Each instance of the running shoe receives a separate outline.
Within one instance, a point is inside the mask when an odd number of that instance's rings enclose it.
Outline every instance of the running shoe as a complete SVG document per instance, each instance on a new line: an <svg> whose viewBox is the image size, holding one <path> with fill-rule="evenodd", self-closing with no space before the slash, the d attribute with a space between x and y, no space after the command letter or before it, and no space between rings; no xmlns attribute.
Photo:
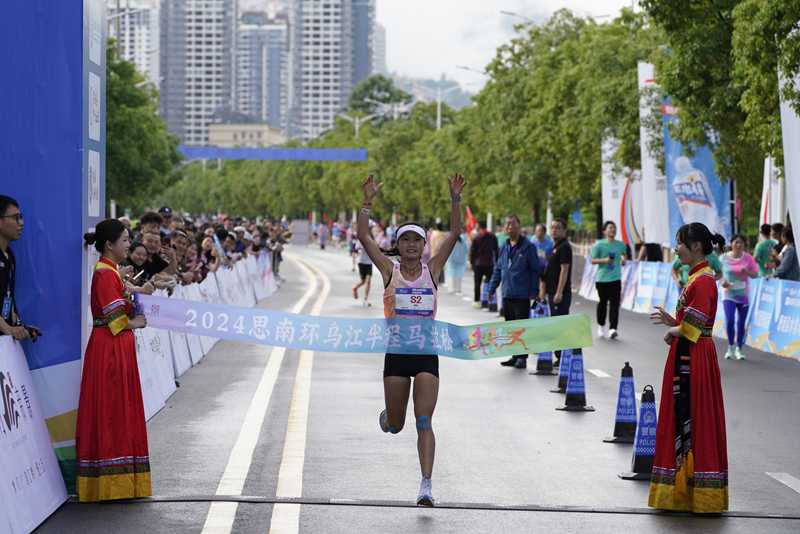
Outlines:
<svg viewBox="0 0 800 534"><path fill-rule="evenodd" d="M417 506L432 507L434 506L434 499L432 495L432 488L431 479L423 477L421 481L420 486L419 493L417 499Z"/></svg>
<svg viewBox="0 0 800 534"><path fill-rule="evenodd" d="M609 332L609 339L615 339L618 337L618 333L616 329L610 329Z"/></svg>
<svg viewBox="0 0 800 534"><path fill-rule="evenodd" d="M527 365L527 358L517 358L516 363L515 361L514 367L518 369L526 369Z"/></svg>
<svg viewBox="0 0 800 534"><path fill-rule="evenodd" d="M744 360L745 356L740 347L736 346L734 350L734 355L737 360Z"/></svg>
<svg viewBox="0 0 800 534"><path fill-rule="evenodd" d="M481 303L479 302L473 302L473 308L478 309L482 308L481 307Z"/></svg>
<svg viewBox="0 0 800 534"><path fill-rule="evenodd" d="M725 354L725 359L732 359L734 356L734 348L733 346L729 346Z"/></svg>
<svg viewBox="0 0 800 534"><path fill-rule="evenodd" d="M598 326L597 329L597 337L600 338L604 338L605 336L605 334L603 326Z"/></svg>
<svg viewBox="0 0 800 534"><path fill-rule="evenodd" d="M511 358L505 361L501 362L500 363L501 366L505 366L512 367L516 365L517 358L513 355Z"/></svg>

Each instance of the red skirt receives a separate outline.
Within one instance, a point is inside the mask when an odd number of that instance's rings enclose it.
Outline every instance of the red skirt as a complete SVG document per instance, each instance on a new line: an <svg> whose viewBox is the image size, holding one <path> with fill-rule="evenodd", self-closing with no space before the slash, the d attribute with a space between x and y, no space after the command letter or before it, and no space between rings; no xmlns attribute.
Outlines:
<svg viewBox="0 0 800 534"><path fill-rule="evenodd" d="M94 327L85 354L77 419L76 444L78 466L77 489L80 502L143 497L152 495L146 425L136 354L135 338L132 331L126 329L114 337L107 327Z"/></svg>
<svg viewBox="0 0 800 534"><path fill-rule="evenodd" d="M704 336L694 343L679 339L673 342L665 368L657 427L655 455L649 494L649 506L661 509L687 511L702 513L719 513L728 510L728 470L725 419L720 374L715 346L711 338Z"/></svg>

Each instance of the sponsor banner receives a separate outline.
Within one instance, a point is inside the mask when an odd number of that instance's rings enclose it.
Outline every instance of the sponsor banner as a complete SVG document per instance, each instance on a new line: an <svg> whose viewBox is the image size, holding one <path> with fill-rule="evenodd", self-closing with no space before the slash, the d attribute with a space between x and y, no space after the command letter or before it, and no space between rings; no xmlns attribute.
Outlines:
<svg viewBox="0 0 800 534"><path fill-rule="evenodd" d="M792 221L800 221L800 118L795 107L790 103L781 98L780 109L784 163L785 189L785 202ZM793 79L795 89L800 88L800 77ZM779 75L781 88L788 82Z"/></svg>
<svg viewBox="0 0 800 534"><path fill-rule="evenodd" d="M716 312L712 334L713 336L726 338L725 317L723 299L723 289L720 281L717 281L717 303Z"/></svg>
<svg viewBox="0 0 800 534"><path fill-rule="evenodd" d="M650 131L647 125L652 118L653 110L654 89L657 89L653 63L639 62L637 67L640 104L639 110L640 124L641 173L642 191L642 203L648 207L643 212L643 223L644 239L648 242L669 246L671 238L668 220L667 185L665 177L660 171L656 156L650 150L652 143Z"/></svg>
<svg viewBox="0 0 800 534"><path fill-rule="evenodd" d="M635 304L635 298L637 293L639 273L641 262L636 261L627 262L622 268L622 277L623 283L621 301L621 308L632 311Z"/></svg>
<svg viewBox="0 0 800 534"><path fill-rule="evenodd" d="M641 230L642 216L642 194L641 173L628 168L617 168L613 159L619 144L618 140L611 138L606 138L603 142L601 148L601 184L603 221L614 221L619 231L620 240L630 246L631 250L635 250L635 245L642 242Z"/></svg>
<svg viewBox="0 0 800 534"><path fill-rule="evenodd" d="M714 161L710 149L706 146L696 148L690 158L682 144L670 136L669 126L678 122L675 110L665 102L663 118L665 169L667 178L670 242L672 246L676 245L675 236L681 225L693 222L703 223L714 233L719 233L729 240L731 227L730 184L721 182L716 174Z"/></svg>
<svg viewBox="0 0 800 534"><path fill-rule="evenodd" d="M664 306L666 303L667 295L672 278L671 275L671 264L665 263L655 263L658 268L656 283L651 301L651 307L649 311L656 306Z"/></svg>
<svg viewBox="0 0 800 534"><path fill-rule="evenodd" d="M672 276L670 272L670 278L668 284L668 288L664 308L667 312L674 316L676 312L677 303L680 296L681 290L677 283ZM670 265L670 270L671 272L671 263Z"/></svg>
<svg viewBox="0 0 800 534"><path fill-rule="evenodd" d="M0 532L13 534L31 532L67 499L67 492L39 402L25 355L20 344L8 336L0 336Z"/></svg>
<svg viewBox="0 0 800 534"><path fill-rule="evenodd" d="M778 222L785 223L786 216L785 193L785 183L778 166L773 157L766 157L764 164L761 205L758 222L759 226L763 224L772 224Z"/></svg>
<svg viewBox="0 0 800 534"><path fill-rule="evenodd" d="M800 282L785 280L777 280L778 288L774 311L769 333L770 343L776 353L781 355L795 358L800 360Z"/></svg>
<svg viewBox="0 0 800 534"><path fill-rule="evenodd" d="M212 336L227 340L325 352L421 354L437 354L461 359L474 360L513 355L520 352L535 353L590 346L592 342L589 318L584 314L463 326L425 319L362 319L310 316L267 310L203 303L137 294L138 305L152 327L191 334Z"/></svg>
<svg viewBox="0 0 800 534"><path fill-rule="evenodd" d="M649 313L652 309L659 277L659 263L651 262L640 262L638 273L637 286L634 304L633 311L640 313Z"/></svg>
<svg viewBox="0 0 800 534"><path fill-rule="evenodd" d="M589 299L589 295L591 294L591 289L594 285L596 273L596 265L592 265L590 257L586 255L584 267L582 274L581 284L579 290L579 295L585 298Z"/></svg>
<svg viewBox="0 0 800 534"><path fill-rule="evenodd" d="M752 305L751 319L746 339L747 345L766 352L776 352L775 346L770 339L770 331L773 320L773 315L776 307L776 303L779 299L779 280L770 278L761 280L760 289L756 301Z"/></svg>

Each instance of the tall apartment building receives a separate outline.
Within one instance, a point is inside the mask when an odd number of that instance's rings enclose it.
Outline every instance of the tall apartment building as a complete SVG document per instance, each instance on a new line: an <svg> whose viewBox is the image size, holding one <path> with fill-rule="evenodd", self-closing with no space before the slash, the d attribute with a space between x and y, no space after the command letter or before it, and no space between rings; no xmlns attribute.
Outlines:
<svg viewBox="0 0 800 534"><path fill-rule="evenodd" d="M376 0L352 0L352 7L353 21L352 25L353 57L353 86L367 78L375 71L373 62L374 42L376 19Z"/></svg>
<svg viewBox="0 0 800 534"><path fill-rule="evenodd" d="M208 143L208 125L212 120L212 115L221 110L235 108L236 69L235 64L238 0L161 0L160 34L161 114L171 132L179 136L184 144L203 145Z"/></svg>
<svg viewBox="0 0 800 534"><path fill-rule="evenodd" d="M237 74L236 99L237 111L246 114L256 121L268 124L272 127L284 131L287 125L289 44L288 39L288 19L285 14L268 14L264 12L247 12L242 14L237 34L236 66Z"/></svg>
<svg viewBox="0 0 800 534"><path fill-rule="evenodd" d="M379 74L388 75L387 57L386 28L382 25L376 22L375 26L373 53L373 74Z"/></svg>
<svg viewBox="0 0 800 534"><path fill-rule="evenodd" d="M122 58L133 63L139 72L158 87L160 79L159 64L159 13L158 0L107 0L107 14L109 18L109 36L117 42L117 48Z"/></svg>
<svg viewBox="0 0 800 534"><path fill-rule="evenodd" d="M336 115L344 109L354 84L372 74L372 44L375 16L375 0L292 0L289 10L291 69L289 94L290 136L305 139L316 137L330 128Z"/></svg>

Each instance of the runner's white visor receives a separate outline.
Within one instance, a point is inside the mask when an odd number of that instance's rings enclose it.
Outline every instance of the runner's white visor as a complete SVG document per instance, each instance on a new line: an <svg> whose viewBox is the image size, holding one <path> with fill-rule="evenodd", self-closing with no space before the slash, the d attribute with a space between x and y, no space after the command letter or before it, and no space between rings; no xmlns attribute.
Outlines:
<svg viewBox="0 0 800 534"><path fill-rule="evenodd" d="M412 232L420 236L424 240L428 239L426 233L424 229L417 225L412 224L406 225L401 227L398 231L397 236L398 241L402 235L408 232Z"/></svg>

